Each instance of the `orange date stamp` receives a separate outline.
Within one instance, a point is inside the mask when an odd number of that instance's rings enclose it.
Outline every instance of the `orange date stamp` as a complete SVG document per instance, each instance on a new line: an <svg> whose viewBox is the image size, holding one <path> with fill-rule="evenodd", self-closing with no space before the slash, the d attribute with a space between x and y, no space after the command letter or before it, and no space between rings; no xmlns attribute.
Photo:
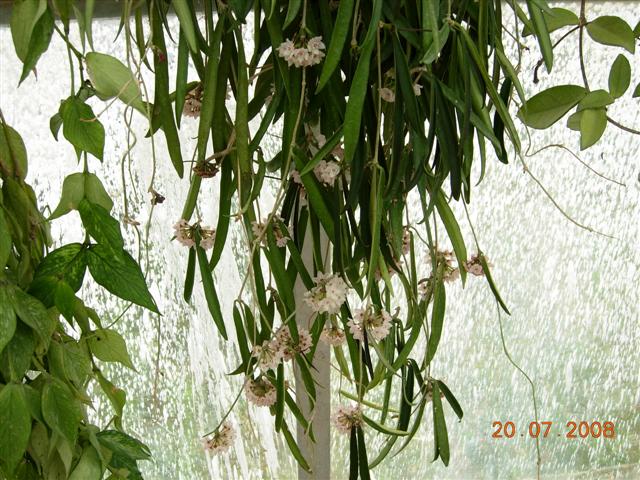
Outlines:
<svg viewBox="0 0 640 480"><path fill-rule="evenodd" d="M511 421L495 421L491 424L494 430L491 436L496 439L520 437L541 438L554 437L564 437L568 439L587 438L597 438L612 439L616 437L615 424L610 421L601 422L597 421L590 422L584 421L569 421L562 427L562 431L558 431L557 425L562 425L562 423L555 424L551 421L531 422L521 430L517 428L515 423Z"/></svg>

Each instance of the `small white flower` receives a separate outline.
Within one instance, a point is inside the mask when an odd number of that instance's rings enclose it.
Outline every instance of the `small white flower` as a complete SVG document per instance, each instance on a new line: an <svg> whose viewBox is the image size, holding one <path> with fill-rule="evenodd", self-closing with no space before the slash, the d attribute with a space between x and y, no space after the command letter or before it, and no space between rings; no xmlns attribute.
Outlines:
<svg viewBox="0 0 640 480"><path fill-rule="evenodd" d="M283 326L277 331L274 343L277 347L280 354L284 361L288 361L294 358L297 353L305 354L311 351L312 345L312 338L309 332L303 328L298 328L298 342L294 341L287 326Z"/></svg>
<svg viewBox="0 0 640 480"><path fill-rule="evenodd" d="M324 55L321 51L326 49L324 48L326 48L323 42L322 41L322 37L320 36L315 36L317 37L312 37L307 43L307 49L311 51L313 53L317 54L318 52Z"/></svg>
<svg viewBox="0 0 640 480"><path fill-rule="evenodd" d="M395 269L390 265L386 265L387 267L387 274L389 277L393 277L397 273ZM383 279L382 273L379 267L377 267L375 273L374 273L376 282L377 281L379 281ZM401 262L403 261L399 260L397 262L399 267L403 263Z"/></svg>
<svg viewBox="0 0 640 480"><path fill-rule="evenodd" d="M299 171L294 169L295 170L292 170L290 175L293 182L297 184L302 186L303 184L302 180L301 179L300 173Z"/></svg>
<svg viewBox="0 0 640 480"><path fill-rule="evenodd" d="M339 164L333 161L329 161L321 160L314 168L314 173L316 178L324 184L329 186L333 186L337 177L340 173L341 169Z"/></svg>
<svg viewBox="0 0 640 480"><path fill-rule="evenodd" d="M225 422L220 430L219 430L214 433L212 438L206 439L203 441L205 449L215 455L227 451L233 445L236 435L236 433L232 426L229 422Z"/></svg>
<svg viewBox="0 0 640 480"><path fill-rule="evenodd" d="M434 278L430 277L429 278L425 278L419 281L418 284L418 291L421 297L424 298L428 297L431 293L433 288L433 279Z"/></svg>
<svg viewBox="0 0 640 480"><path fill-rule="evenodd" d="M483 267L480 261L480 254L474 254L464 265L465 270L475 276L481 276L485 275ZM485 260L490 267L491 265L485 255Z"/></svg>
<svg viewBox="0 0 640 480"><path fill-rule="evenodd" d="M442 250L444 251L438 250L436 253L436 262L438 266L442 266L443 269L442 274L442 280L447 283L451 283L455 281L459 278L460 274L459 268L454 262L454 254L452 251Z"/></svg>
<svg viewBox="0 0 640 480"><path fill-rule="evenodd" d="M390 89L386 87L384 87L379 89L379 93L381 98L385 101L391 103L395 102L395 93Z"/></svg>
<svg viewBox="0 0 640 480"><path fill-rule="evenodd" d="M251 225L253 235L257 238L261 238L262 244L267 245L266 223L266 219L265 222L259 222L253 221ZM279 224L274 222L273 231L276 241L277 247L284 247L289 239L289 231L285 228L285 232L282 231ZM272 218L281 221L279 222L284 222L283 218L278 216Z"/></svg>
<svg viewBox="0 0 640 480"><path fill-rule="evenodd" d="M443 281L447 283L452 283L456 281L460 276L460 272L458 268L454 268L452 269L446 270L443 276Z"/></svg>
<svg viewBox="0 0 640 480"><path fill-rule="evenodd" d="M377 310L370 306L364 309L358 309L354 311L353 318L348 321L349 329L355 339L360 341L364 341L364 331L366 330L368 337L378 341L384 339L389 333L391 326L391 315L383 309Z"/></svg>
<svg viewBox="0 0 640 480"><path fill-rule="evenodd" d="M258 379L254 380L247 378L244 385L244 389L248 400L258 406L272 406L276 401L276 397L277 395L276 390L272 383L263 377L261 375Z"/></svg>
<svg viewBox="0 0 640 480"><path fill-rule="evenodd" d="M288 62L291 55L295 49L295 45L291 40L287 39L281 45L276 48L280 57L284 59Z"/></svg>
<svg viewBox="0 0 640 480"><path fill-rule="evenodd" d="M344 150L342 146L341 145L337 145L331 152L331 154L339 160L342 161L344 158Z"/></svg>
<svg viewBox="0 0 640 480"><path fill-rule="evenodd" d="M265 340L262 345L255 345L252 350L252 356L257 358L258 366L262 371L266 371L270 369L275 369L281 361L282 356L277 344L275 341L270 342Z"/></svg>
<svg viewBox="0 0 640 480"><path fill-rule="evenodd" d="M205 250L208 250L212 248L213 247L215 238L213 237L209 237L211 238L206 238L201 240L200 242L200 246Z"/></svg>
<svg viewBox="0 0 640 480"><path fill-rule="evenodd" d="M214 244L216 231L212 227L200 227L200 237L201 237L199 245L205 250L208 250L212 248Z"/></svg>
<svg viewBox="0 0 640 480"><path fill-rule="evenodd" d="M359 405L348 406L340 405L332 416L331 420L335 428L342 433L349 434L351 433L352 428L362 426L363 421L362 418L362 413Z"/></svg>
<svg viewBox="0 0 640 480"><path fill-rule="evenodd" d="M307 49L310 55L311 59L311 65L319 64L325 56L324 49L325 51L325 46L323 42L321 36L317 36L310 39L307 44Z"/></svg>
<svg viewBox="0 0 640 480"><path fill-rule="evenodd" d="M339 312L341 305L345 302L347 293L347 285L340 276L326 273L320 273L314 278L316 286L304 293L304 300L313 311L320 313L327 313L334 314Z"/></svg>
<svg viewBox="0 0 640 480"><path fill-rule="evenodd" d="M252 223L251 221L252 232L255 238L264 238L264 234L266 227L267 226L263 223L257 222L258 221L253 221Z"/></svg>
<svg viewBox="0 0 640 480"><path fill-rule="evenodd" d="M321 333L320 338L323 342L331 346L339 346L345 344L346 338L344 330L338 327L329 326L324 328Z"/></svg>
<svg viewBox="0 0 640 480"><path fill-rule="evenodd" d="M413 84L413 89L415 96L419 96L421 95L421 91L423 87L422 85L415 83L417 84Z"/></svg>
<svg viewBox="0 0 640 480"><path fill-rule="evenodd" d="M411 242L411 232L408 226L405 226L403 230L402 245L402 253L407 256L410 252Z"/></svg>
<svg viewBox="0 0 640 480"><path fill-rule="evenodd" d="M183 111L184 116L196 118L200 116L201 107L203 90L201 85L199 85L187 93L184 104Z"/></svg>

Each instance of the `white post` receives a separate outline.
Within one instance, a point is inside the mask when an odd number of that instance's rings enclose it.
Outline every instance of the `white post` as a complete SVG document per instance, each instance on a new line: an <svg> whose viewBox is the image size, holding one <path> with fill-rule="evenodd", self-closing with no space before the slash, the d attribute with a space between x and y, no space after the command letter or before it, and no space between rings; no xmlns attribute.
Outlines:
<svg viewBox="0 0 640 480"><path fill-rule="evenodd" d="M315 351L311 373L316 384L316 400L315 407L312 411L306 390L298 368L294 368L295 376L296 402L303 414L312 423L315 443L307 435L302 425L297 424L297 440L302 453L312 470L311 475L299 466L298 471L298 480L329 480L331 475L330 448L330 347L320 341ZM308 320L313 318L313 313L303 300L303 296L307 289L298 276L294 289L297 312L296 322L299 327L309 329ZM309 272L313 274L313 248L309 225L301 254L305 266ZM323 231L321 237L321 251L325 253L328 240Z"/></svg>

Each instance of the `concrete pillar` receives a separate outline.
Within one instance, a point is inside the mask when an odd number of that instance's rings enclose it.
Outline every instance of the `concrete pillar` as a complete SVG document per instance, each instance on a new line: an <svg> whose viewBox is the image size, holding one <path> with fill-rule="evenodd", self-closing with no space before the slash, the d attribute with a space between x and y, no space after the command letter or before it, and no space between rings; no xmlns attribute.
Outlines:
<svg viewBox="0 0 640 480"><path fill-rule="evenodd" d="M297 441L304 456L312 470L311 475L299 467L298 472L298 480L329 480L331 475L330 444L330 347L321 341L316 348L311 372L316 383L316 404L312 413L308 397L298 367L294 368L295 378L296 402L306 418L312 421L315 443L311 441L301 425L297 424ZM298 277L294 289L297 311L296 323L299 327L309 329L313 320L313 313L303 300L303 296L307 289ZM312 240L309 226L301 254L305 267L313 275L313 255ZM328 240L322 231L321 236L322 247L320 251L325 252Z"/></svg>

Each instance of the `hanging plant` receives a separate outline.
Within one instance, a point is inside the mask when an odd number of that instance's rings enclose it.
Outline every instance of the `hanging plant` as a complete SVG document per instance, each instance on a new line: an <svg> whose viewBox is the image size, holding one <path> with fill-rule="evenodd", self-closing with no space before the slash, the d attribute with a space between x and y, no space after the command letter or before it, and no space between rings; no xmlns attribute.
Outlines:
<svg viewBox="0 0 640 480"><path fill-rule="evenodd" d="M150 456L143 444L121 431L124 393L103 376L96 359L132 367L120 334L102 326L99 316L77 296L87 267L94 280L115 295L158 313L138 264L125 249L118 221L111 216L112 201L89 166L104 155L105 129L87 101L123 102L129 119L133 112L147 119L150 135L163 135L175 175L189 178L190 190L174 227L175 240L185 246L185 302L192 297L197 267L209 312L221 336L237 346L241 396L270 412L301 468L311 471L311 465L291 433L292 418L312 437L317 390L316 362L319 350L331 348L347 388L341 394L351 401L334 409L332 424L350 437L350 478L369 478L369 470L409 443L432 410L434 460L450 463L450 450L444 411L449 406L461 420L464 412L448 385L431 375L444 327L448 282L468 282L468 273L484 279L504 312L510 313L491 276L490 263L477 242L471 255L449 202L470 202L473 187L482 180L488 162L523 161L521 139L509 106L516 103L520 120L533 129L549 128L573 110L566 125L580 133L581 150L598 143L609 124L632 133L640 133L608 116L607 109L630 88L631 66L623 52L613 61L607 90L590 88L584 62L584 32L596 42L633 53L639 32L617 17L586 18L583 1L580 16L538 0L507 4L499 1L387 2L279 0L203 2L204 15L187 0L122 1L121 33L127 37L126 64L108 54L92 39L93 2L22 0L14 2L10 28L16 53L24 65L21 82L33 71L55 32L64 40L69 53L72 91L51 118L51 133L72 143L85 168L66 177L59 205L48 219L42 215L26 182L26 151L18 134L2 120L0 142L2 181L0 220L0 339L0 466L7 476L101 478L107 468L114 477L141 478L135 462ZM521 37L535 36L546 72L552 72L554 47L577 36L583 85L556 85L528 98L521 84L520 62L514 63L503 43L508 34L521 54ZM231 218L242 223L249 263L231 313L222 310L213 276L227 240ZM87 382L97 382L114 405L115 430L101 430L89 423L84 409ZM72 210L79 211L86 239L48 252L48 223ZM205 448L215 455L229 449L236 434L228 418L237 400L205 439ZM219 184L217 224L209 227L196 214L204 181ZM185 169L181 137L183 116L197 118L197 144L191 168ZM281 141L274 153L261 148L266 134L276 130ZM378 452L367 447L367 431L387 438ZM69 38L72 14L77 20L81 42L75 45ZM262 192L267 184L276 191L265 215ZM168 43L177 42L176 71L170 71ZM517 19L514 32L503 22L505 7ZM142 79L144 69L154 80L153 99ZM427 251L429 265L418 264L416 251ZM168 15L178 16L179 31L169 28ZM152 189L154 206L164 198ZM553 44L550 32L564 32Z"/></svg>

